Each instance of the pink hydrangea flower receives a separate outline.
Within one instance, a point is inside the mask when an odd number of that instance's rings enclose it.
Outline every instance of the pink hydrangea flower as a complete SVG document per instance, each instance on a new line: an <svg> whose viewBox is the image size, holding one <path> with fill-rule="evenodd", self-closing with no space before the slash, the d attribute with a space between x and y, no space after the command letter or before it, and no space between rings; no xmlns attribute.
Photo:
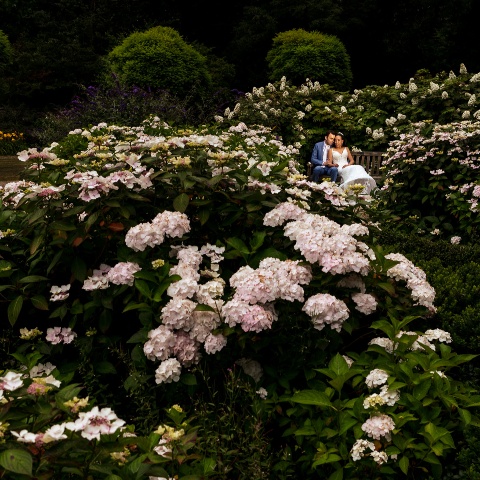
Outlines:
<svg viewBox="0 0 480 480"><path fill-rule="evenodd" d="M61 343L68 344L72 342L75 338L78 335L70 329L72 328L64 327L56 327L52 328L48 328L47 331L46 340L53 344L57 344Z"/></svg>

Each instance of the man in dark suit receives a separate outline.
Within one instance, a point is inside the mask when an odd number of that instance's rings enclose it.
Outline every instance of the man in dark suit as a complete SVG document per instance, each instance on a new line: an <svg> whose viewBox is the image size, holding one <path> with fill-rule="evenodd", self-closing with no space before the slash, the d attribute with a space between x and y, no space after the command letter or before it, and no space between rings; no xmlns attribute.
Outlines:
<svg viewBox="0 0 480 480"><path fill-rule="evenodd" d="M333 166L332 167L326 166L328 150L333 143L335 138L335 133L329 130L326 134L324 141L316 143L312 152L311 161L313 167L312 176L312 180L318 183L321 175L329 175L332 182L336 181L338 175L338 171L337 167Z"/></svg>

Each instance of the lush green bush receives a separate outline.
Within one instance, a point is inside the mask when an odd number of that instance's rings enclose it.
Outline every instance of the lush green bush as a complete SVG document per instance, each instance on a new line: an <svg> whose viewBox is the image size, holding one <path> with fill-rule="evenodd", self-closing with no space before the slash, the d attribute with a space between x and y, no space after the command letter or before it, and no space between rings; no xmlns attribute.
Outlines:
<svg viewBox="0 0 480 480"><path fill-rule="evenodd" d="M480 122L466 120L451 124L441 125L424 122L413 124L411 132L401 135L399 139L392 141L382 164L385 171L385 179L383 189L383 200L394 216L402 219L406 228L416 228L418 233L451 237L455 241L459 241L459 237L478 237L480 185L478 181L478 170L480 166L480 159L477 155L480 138Z"/></svg>
<svg viewBox="0 0 480 480"><path fill-rule="evenodd" d="M349 91L352 81L352 74L350 64L350 58L343 44L337 37L316 32L310 32L300 29L296 29L278 33L273 40L273 46L267 54L267 60L270 71L269 79L276 82L285 76L296 85L300 85L307 79L327 84L341 91Z"/></svg>
<svg viewBox="0 0 480 480"><path fill-rule="evenodd" d="M205 57L182 39L178 32L171 28L158 26L143 32L136 32L128 37L108 54L108 61L112 72L117 75L121 82L127 85L145 88L150 87L164 89L175 95L184 96L195 86L200 89L209 87L211 83Z"/></svg>
<svg viewBox="0 0 480 480"><path fill-rule="evenodd" d="M77 473L94 478L138 478L153 467L162 467L169 476L229 478L242 470L255 479L266 468L271 479L285 479L302 472L302 478L316 478L323 471L332 478L356 478L366 472L396 479L402 472L411 478L441 477L442 463L450 462L465 425L477 425L478 396L451 376L450 370L472 358L455 354L447 345L451 335L433 328L434 293L421 271L400 255L385 255L375 241L378 231L371 223L382 218L376 202L349 196L330 183L313 184L298 173L298 148L281 143L270 129L239 124L229 128L203 127L196 129L175 128L153 118L138 127L102 124L73 133L42 151L31 149L18 156L28 164L24 180L7 185L2 191L0 252L1 308L12 329L2 342L7 368L2 378L4 402L0 407L3 439L0 463L11 479L29 465L36 476ZM114 437L101 433L98 448L93 444L83 415L77 418L64 411L53 382L62 380L72 402L77 382L92 405L109 407L140 436L134 442L118 428ZM152 426L164 423L158 412L179 403L187 415L175 423L175 431L186 428L172 436L167 429L151 433ZM375 392L370 380L376 368L389 373L377 386L385 385L374 410L361 407ZM55 365L51 380L21 379L23 369L39 368L38 363ZM379 418L388 431L372 433L366 450L357 458L357 442ZM112 452L132 441L120 469L112 470ZM251 469L247 470L237 447L250 444ZM58 434L65 422L63 437L47 443L41 439L52 426ZM249 416L238 434L238 413ZM350 369L339 352L355 360ZM33 414L26 419L24 410L33 403ZM56 453L68 450L62 463ZM72 430L69 419L77 422L78 430ZM93 421L107 423L100 413ZM226 429L214 436L220 422Z"/></svg>
<svg viewBox="0 0 480 480"><path fill-rule="evenodd" d="M348 93L335 90L328 85L319 82L307 81L299 87L292 85L289 77L264 87L255 88L243 98L235 109L231 106L222 117L224 122L234 123L240 121L250 124L257 122L274 126L279 118L291 117L292 122L280 122L278 132L288 143L303 142L310 154L315 142L323 138L327 129L340 130L345 134L350 143L364 150L385 151L390 141L404 133L411 132L413 123L421 121L444 124L475 118L479 115L476 105L480 94L480 74L469 74L462 64L458 74L441 72L435 75L421 70L405 84L398 82L392 86L368 86L363 89ZM292 126L295 122L299 126L292 131Z"/></svg>

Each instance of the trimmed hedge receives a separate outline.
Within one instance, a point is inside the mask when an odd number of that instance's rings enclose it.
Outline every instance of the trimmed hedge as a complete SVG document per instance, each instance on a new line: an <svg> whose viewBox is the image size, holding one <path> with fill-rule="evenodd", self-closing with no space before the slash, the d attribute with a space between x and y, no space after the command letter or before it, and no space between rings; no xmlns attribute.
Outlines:
<svg viewBox="0 0 480 480"><path fill-rule="evenodd" d="M300 85L307 77L311 80L326 83L339 90L346 91L351 87L352 77L350 62L350 58L343 44L337 37L316 32L310 32L300 29L295 29L277 34L273 40L273 46L267 55L267 60L270 71L270 79L275 82L285 76L296 85Z"/></svg>

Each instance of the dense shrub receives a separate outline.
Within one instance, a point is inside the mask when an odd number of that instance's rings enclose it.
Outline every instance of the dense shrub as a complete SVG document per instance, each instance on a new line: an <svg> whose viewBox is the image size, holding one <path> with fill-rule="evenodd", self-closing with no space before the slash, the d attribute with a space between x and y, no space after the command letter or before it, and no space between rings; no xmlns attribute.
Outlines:
<svg viewBox="0 0 480 480"><path fill-rule="evenodd" d="M385 179L383 189L383 200L394 216L403 219L406 227L416 228L418 233L455 237L454 242L459 237L478 237L480 186L478 179L478 170L480 166L480 159L478 152L480 137L480 122L465 121L443 125L424 122L413 124L411 132L400 136L399 140L392 140L382 167L385 171Z"/></svg>
<svg viewBox="0 0 480 480"><path fill-rule="evenodd" d="M352 81L352 76L349 56L343 44L337 37L316 32L310 32L300 29L277 33L273 40L273 46L267 54L267 60L270 71L269 77L273 81L277 81L285 76L296 85L300 85L307 79L327 84L340 91L349 91Z"/></svg>
<svg viewBox="0 0 480 480"><path fill-rule="evenodd" d="M335 478L382 477L395 480L402 472L411 478L442 477L442 463L448 463L466 425L477 425L477 396L450 373L473 357L452 351L449 333L432 328L433 292L422 272L400 255L385 255L375 240L377 229L371 223L381 218L377 203L346 195L333 184L312 184L298 173L297 148L282 143L265 126L253 129L241 124L228 128L173 128L153 117L139 127L102 124L71 133L66 139L41 151L34 149L19 154L28 166L24 181L8 184L2 192L0 249L1 309L16 332L3 341L10 371L2 377L7 403L0 408L4 444L0 444L0 463L12 479L17 472L55 477L73 470L84 477L152 475L187 477L191 475L229 478L229 470L242 479L239 468L255 479L267 467L271 478L315 478L320 474ZM115 415L137 426L138 438L123 434ZM161 427L152 433L165 407L176 428ZM66 406L81 402L93 409L78 415ZM237 446L250 445L250 470ZM248 416L238 433L238 412ZM212 434L221 420L228 431ZM92 405L112 407L101 414ZM94 428L108 424L106 432ZM99 438L93 443L92 428Z"/></svg>
<svg viewBox="0 0 480 480"><path fill-rule="evenodd" d="M462 64L459 74L442 72L436 75L431 75L424 71L420 71L405 84L398 82L392 86L369 86L351 93L341 92L331 88L328 84L303 80L304 84L300 86L292 86L289 77L264 87L255 88L242 99L234 111L233 104L223 116L223 121L234 123L240 121L250 124L257 122L273 126L281 118L291 116L291 126L286 120L280 123L278 131L288 143L302 142L311 153L314 143L323 137L327 129L340 130L346 135L351 144L365 150L385 151L391 140L396 139L401 133L411 132L411 124L421 121L443 124L465 120L480 115L476 109L477 100L480 96L480 74L469 74ZM292 130L292 124L299 126Z"/></svg>
<svg viewBox="0 0 480 480"><path fill-rule="evenodd" d="M128 37L108 54L108 61L112 72L117 75L121 82L131 86L148 87L164 89L175 95L184 96L195 86L203 90L211 85L211 81L206 62L206 58L182 39L178 32L171 28L158 26L143 32L136 32Z"/></svg>

